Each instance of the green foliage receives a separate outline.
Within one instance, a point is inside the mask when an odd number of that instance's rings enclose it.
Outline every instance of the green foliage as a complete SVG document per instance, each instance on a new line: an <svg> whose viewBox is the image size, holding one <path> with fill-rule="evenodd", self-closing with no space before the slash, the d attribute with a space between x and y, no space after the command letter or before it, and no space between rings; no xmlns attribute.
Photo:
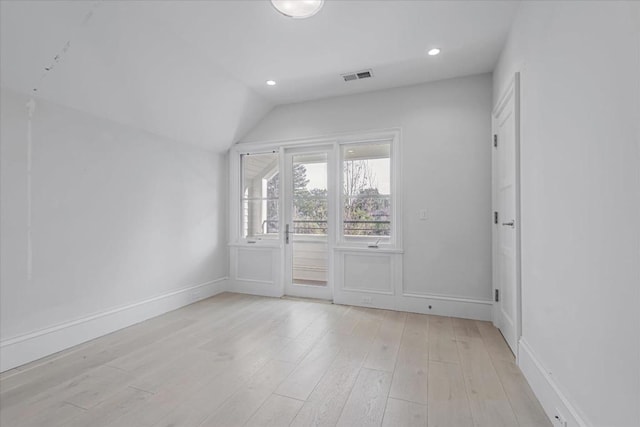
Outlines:
<svg viewBox="0 0 640 427"><path fill-rule="evenodd" d="M344 163L344 192L346 196L344 207L344 232L348 235L389 235L390 229L389 221L390 201L388 197L380 194L378 189L375 175L371 170L367 160L352 160Z"/></svg>

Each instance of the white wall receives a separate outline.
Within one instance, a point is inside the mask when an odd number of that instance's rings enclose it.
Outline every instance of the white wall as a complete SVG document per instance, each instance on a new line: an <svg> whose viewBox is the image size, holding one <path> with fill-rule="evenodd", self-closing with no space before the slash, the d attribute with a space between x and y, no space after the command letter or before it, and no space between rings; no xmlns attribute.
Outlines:
<svg viewBox="0 0 640 427"><path fill-rule="evenodd" d="M47 344L36 345L53 325L72 326L73 321L170 294L170 299L134 307L137 314L128 313L127 321L113 316L97 326L87 326L80 332L69 329L67 335L55 339L61 343L72 344L108 330L192 301L212 292L211 282L227 276L228 262L226 243L226 162L223 155L198 149L47 102L38 101L33 121L32 212L32 278L27 273L27 228L28 206L27 177L27 130L26 97L3 88L1 94L1 239L0 331L2 339L2 370L46 353ZM19 350L32 337L36 342L31 350ZM202 284L206 284L185 294L178 291Z"/></svg>
<svg viewBox="0 0 640 427"><path fill-rule="evenodd" d="M402 146L404 254L404 291L408 293L460 297L478 300L491 300L491 238L490 143L491 75L480 75L426 84L276 107L241 142L291 139L324 135L341 132L354 132L396 127L402 127ZM420 209L427 209L428 221L419 221Z"/></svg>
<svg viewBox="0 0 640 427"><path fill-rule="evenodd" d="M640 4L632 2L527 2L522 5L494 76L494 102L515 71L522 70L522 274L524 358L538 361L540 373L523 368L550 415L562 405L558 398L562 394L576 413L571 422L599 426L640 426L640 131Z"/></svg>

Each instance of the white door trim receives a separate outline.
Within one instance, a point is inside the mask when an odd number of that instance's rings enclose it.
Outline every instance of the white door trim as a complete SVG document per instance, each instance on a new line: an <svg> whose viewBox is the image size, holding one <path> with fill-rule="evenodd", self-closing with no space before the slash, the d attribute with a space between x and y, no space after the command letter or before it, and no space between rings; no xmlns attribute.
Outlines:
<svg viewBox="0 0 640 427"><path fill-rule="evenodd" d="M522 313L521 268L521 229L522 225L521 218L520 147L520 72L516 72L500 97L492 113L492 202L493 212L498 211L497 200L497 167L496 150L493 145L493 139L497 133L496 119L508 104L512 97L514 102L515 128L515 222L516 241L515 245L516 293L516 340L514 352L517 360L519 356L519 342L522 335ZM499 218L498 224L494 224L492 228L493 283L493 292L494 300L492 314L493 322L496 327L500 327L499 315L499 305L494 301L499 280L498 261L497 231L503 218Z"/></svg>

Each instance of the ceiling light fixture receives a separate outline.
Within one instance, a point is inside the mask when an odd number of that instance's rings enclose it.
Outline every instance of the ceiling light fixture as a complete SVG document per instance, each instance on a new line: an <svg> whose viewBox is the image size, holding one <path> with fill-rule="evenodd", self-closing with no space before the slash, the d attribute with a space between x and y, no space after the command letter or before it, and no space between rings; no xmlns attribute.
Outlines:
<svg viewBox="0 0 640 427"><path fill-rule="evenodd" d="M432 48L428 52L427 51L428 55L433 56L437 55L442 51L438 48Z"/></svg>
<svg viewBox="0 0 640 427"><path fill-rule="evenodd" d="M301 19L308 18L316 14L323 6L324 0L271 0L272 4L277 11L286 16L296 19Z"/></svg>
<svg viewBox="0 0 640 427"><path fill-rule="evenodd" d="M275 86L276 84L277 83L273 80L267 80L266 83L268 86Z"/></svg>

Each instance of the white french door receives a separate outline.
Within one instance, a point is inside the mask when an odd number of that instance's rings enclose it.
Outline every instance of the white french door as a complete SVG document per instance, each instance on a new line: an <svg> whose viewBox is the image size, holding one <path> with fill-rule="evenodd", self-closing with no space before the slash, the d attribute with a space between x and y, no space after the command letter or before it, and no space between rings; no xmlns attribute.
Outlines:
<svg viewBox="0 0 640 427"><path fill-rule="evenodd" d="M334 168L334 147L330 145L313 147L291 148L284 149L284 181L281 188L284 192L284 268L285 294L292 296L332 300L331 247L334 241L335 225L333 221L335 214L334 199L337 180Z"/></svg>
<svg viewBox="0 0 640 427"><path fill-rule="evenodd" d="M517 347L521 332L520 257L519 150L519 74L517 73L501 99L493 115L494 140L493 161L493 182L494 228L493 235L494 257L494 323L499 328L512 351L517 356Z"/></svg>

